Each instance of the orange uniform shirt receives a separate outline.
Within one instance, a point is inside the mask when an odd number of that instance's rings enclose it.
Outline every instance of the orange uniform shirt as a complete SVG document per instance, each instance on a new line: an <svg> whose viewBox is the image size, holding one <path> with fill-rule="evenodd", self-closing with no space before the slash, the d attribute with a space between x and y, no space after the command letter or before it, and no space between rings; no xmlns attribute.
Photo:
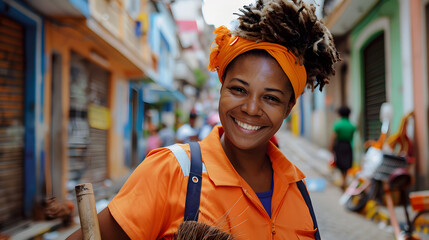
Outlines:
<svg viewBox="0 0 429 240"><path fill-rule="evenodd" d="M231 233L236 239L253 239L257 240L276 239L314 239L315 228L307 206L295 182L305 178L304 174L296 167L271 143L268 149L268 153L274 172L274 185L272 201L271 219L255 193L234 169L224 152L220 142L220 137L223 132L223 128L217 125L204 140L200 142L203 162L206 169L203 175L199 213L199 221L204 222ZM119 192L108 205L111 214L131 239L172 239L184 217L184 211L188 178L172 152L167 147L152 151L136 169ZM180 145L190 156L189 145Z"/></svg>

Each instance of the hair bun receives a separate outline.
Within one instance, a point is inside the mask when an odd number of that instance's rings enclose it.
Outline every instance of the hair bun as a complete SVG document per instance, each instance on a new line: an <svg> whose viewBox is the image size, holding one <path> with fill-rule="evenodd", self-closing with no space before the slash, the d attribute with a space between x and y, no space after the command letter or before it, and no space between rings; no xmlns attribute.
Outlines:
<svg viewBox="0 0 429 240"><path fill-rule="evenodd" d="M301 0L257 0L255 4L245 5L237 14L239 23L238 27L233 30L233 34L249 40L259 42L263 41L276 43L284 46L292 52L297 58L300 63L304 65L307 71L307 85L313 89L318 86L321 91L323 86L328 83L330 76L335 75L334 63L340 61L340 57L335 47L332 35L325 25L315 14L316 7L312 4L307 4Z"/></svg>

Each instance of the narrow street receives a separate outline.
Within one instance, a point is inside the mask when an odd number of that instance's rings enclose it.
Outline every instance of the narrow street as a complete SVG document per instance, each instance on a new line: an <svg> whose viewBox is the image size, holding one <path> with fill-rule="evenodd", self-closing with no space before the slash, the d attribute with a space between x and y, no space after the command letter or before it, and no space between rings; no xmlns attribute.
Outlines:
<svg viewBox="0 0 429 240"><path fill-rule="evenodd" d="M372 200L360 213L350 211L338 201L343 194L339 186L341 173L328 165L330 154L324 147L334 138L339 142L348 142L357 155L363 154L365 142L376 140L380 149L388 145L393 156L405 156L413 180L408 188L421 195L412 199L415 210L428 209L429 172L429 0L176 0L0 0L0 240L19 240L30 239L61 240L80 227L78 221L75 186L81 183L92 183L99 211L103 208L152 149L201 139L235 107L253 116L256 109L261 119L236 121L258 128L270 124L263 119L269 119L277 127L284 118L273 119L283 110L273 101L294 106L287 114L288 130L284 124L277 136L280 148L288 158L304 172L317 217L322 238L328 240L395 239L388 212L384 202ZM226 77L230 70L247 88L235 87L242 102L223 97L228 93ZM416 223L424 240L429 240L429 214ZM394 206L394 210L403 230L406 216L402 206ZM253 53L257 55L251 64L235 64ZM397 191L392 193L392 202L398 205L401 196ZM402 172L399 178L410 182L407 173ZM418 214L409 207L411 218ZM70 227L70 217L77 218Z"/></svg>

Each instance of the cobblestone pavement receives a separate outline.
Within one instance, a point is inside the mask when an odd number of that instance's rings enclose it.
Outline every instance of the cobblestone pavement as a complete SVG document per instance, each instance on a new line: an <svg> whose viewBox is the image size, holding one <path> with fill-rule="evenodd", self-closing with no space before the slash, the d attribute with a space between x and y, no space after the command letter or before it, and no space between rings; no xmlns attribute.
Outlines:
<svg viewBox="0 0 429 240"><path fill-rule="evenodd" d="M328 166L329 154L326 150L318 148L304 139L293 135L282 128L277 135L280 146L280 148L288 158L292 162L298 166L306 175L307 182L321 234L323 240L329 240L390 240L395 239L392 229L367 219L361 215L349 211L343 206L339 204L339 199L342 194L340 188L335 185L332 180L332 173ZM325 183L324 187L317 187L312 191L310 185L311 180L318 180L315 182Z"/></svg>

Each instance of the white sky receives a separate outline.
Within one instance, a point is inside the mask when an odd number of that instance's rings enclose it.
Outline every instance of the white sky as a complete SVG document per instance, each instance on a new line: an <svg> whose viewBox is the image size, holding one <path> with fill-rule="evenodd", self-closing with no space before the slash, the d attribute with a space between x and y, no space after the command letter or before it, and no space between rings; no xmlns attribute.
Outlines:
<svg viewBox="0 0 429 240"><path fill-rule="evenodd" d="M238 9L243 7L243 5L247 5L256 1L254 0L204 0L202 6L203 17L207 24L212 24L216 27L224 25L228 27L230 22L238 17L235 15L232 14L240 11ZM322 6L324 1L325 0L303 0L306 2L315 4L317 6ZM322 8L317 7L316 14L320 17Z"/></svg>
<svg viewBox="0 0 429 240"><path fill-rule="evenodd" d="M232 13L237 13L240 11L238 9L243 7L243 6L256 1L253 0L204 0L202 6L203 16L206 23L215 25L217 27L223 25L228 26L232 20L238 17Z"/></svg>

